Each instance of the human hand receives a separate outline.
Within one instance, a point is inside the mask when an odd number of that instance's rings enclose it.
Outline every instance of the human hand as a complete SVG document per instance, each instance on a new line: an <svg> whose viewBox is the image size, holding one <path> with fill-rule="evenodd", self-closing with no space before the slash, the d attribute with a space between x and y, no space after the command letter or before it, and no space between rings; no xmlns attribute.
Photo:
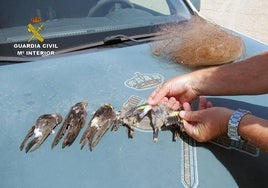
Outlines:
<svg viewBox="0 0 268 188"><path fill-rule="evenodd" d="M187 134L196 140L200 142L205 142L225 134L227 133L228 122L231 115L233 111L229 109L221 107L212 107L212 105L209 101L208 103L205 98L200 98L199 106L199 110L197 111L191 111L191 108L189 103L184 103L183 105L184 109L185 110L180 112L180 116L183 120L184 129Z"/></svg>
<svg viewBox="0 0 268 188"><path fill-rule="evenodd" d="M149 97L147 101L148 105L156 105L160 103L161 102L168 102L168 106L173 109L177 109L181 107L184 102L190 102L195 99L198 95L196 91L192 86L193 86L190 80L194 78L187 74L185 75L179 76L171 79L167 81L160 86L154 91L152 93Z"/></svg>

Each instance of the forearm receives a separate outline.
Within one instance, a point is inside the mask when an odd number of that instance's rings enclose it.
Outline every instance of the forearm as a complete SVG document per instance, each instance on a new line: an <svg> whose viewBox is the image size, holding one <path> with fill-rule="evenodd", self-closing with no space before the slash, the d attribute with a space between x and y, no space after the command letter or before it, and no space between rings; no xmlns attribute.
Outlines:
<svg viewBox="0 0 268 188"><path fill-rule="evenodd" d="M268 52L266 52L242 61L221 66L204 69L190 73L193 75L190 77L195 78L191 82L193 88L197 93L199 95L236 95L259 94L268 93Z"/></svg>
<svg viewBox="0 0 268 188"><path fill-rule="evenodd" d="M257 147L258 147L263 151L268 152L268 120L267 120L251 115L247 114L249 115L244 116L241 121L239 127L238 131L240 136L245 140L251 143Z"/></svg>

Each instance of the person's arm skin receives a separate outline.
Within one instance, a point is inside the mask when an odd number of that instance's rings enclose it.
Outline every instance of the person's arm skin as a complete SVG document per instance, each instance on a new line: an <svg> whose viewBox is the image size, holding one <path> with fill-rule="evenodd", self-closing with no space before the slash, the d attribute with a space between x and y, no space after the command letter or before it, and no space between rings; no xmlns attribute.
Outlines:
<svg viewBox="0 0 268 188"><path fill-rule="evenodd" d="M212 68L206 70L204 69L196 72L194 76L195 80L192 80L193 87L198 95L248 95L268 93L268 73L268 51L237 63L234 63Z"/></svg>
<svg viewBox="0 0 268 188"><path fill-rule="evenodd" d="M199 111L191 111L190 103L185 103L183 104L185 111L181 111L180 115L184 120L183 122L185 131L188 135L200 142L205 142L220 136L227 134L229 120L233 112L233 110L221 107L210 107L210 105L204 98L201 98L199 102L204 104L199 105ZM238 128L238 132L241 137L245 140L258 147L264 152L268 152L268 120L263 119L250 114L246 114L241 120ZM204 106L208 104L209 106Z"/></svg>
<svg viewBox="0 0 268 188"><path fill-rule="evenodd" d="M242 138L248 141L254 145L258 147L263 151L267 152L268 154L268 120L260 118L250 114L249 114L245 116L244 116L241 121L239 127L239 133Z"/></svg>
<svg viewBox="0 0 268 188"><path fill-rule="evenodd" d="M181 111L180 115L184 120L184 129L187 134L195 139L200 142L205 142L220 136L227 134L228 122L230 118L233 111L229 109L220 107L214 107L210 108L197 111ZM241 137L245 140L258 147L264 152L268 152L268 120L263 119L250 114L246 114L240 122L238 132ZM220 116L217 114L221 114Z"/></svg>
<svg viewBox="0 0 268 188"><path fill-rule="evenodd" d="M249 95L268 93L268 73L268 52L263 53L244 60L240 62L234 63L203 69L173 78L167 81L158 88L152 93L148 99L148 104L153 105L157 104L163 100L170 100L172 105L174 109L182 106L183 102L189 102L202 95L209 95L213 96L218 95L244 95L251 94Z"/></svg>

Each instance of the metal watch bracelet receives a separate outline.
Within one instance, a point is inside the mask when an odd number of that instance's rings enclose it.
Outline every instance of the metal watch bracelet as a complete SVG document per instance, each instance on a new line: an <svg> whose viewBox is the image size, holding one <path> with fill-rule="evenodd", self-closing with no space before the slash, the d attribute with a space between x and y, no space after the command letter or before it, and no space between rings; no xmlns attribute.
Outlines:
<svg viewBox="0 0 268 188"><path fill-rule="evenodd" d="M230 139L237 141L241 140L241 138L238 133L238 127L241 120L246 114L250 114L251 112L246 110L240 109L236 109L238 110L234 111L229 120L228 125L228 132L227 134Z"/></svg>

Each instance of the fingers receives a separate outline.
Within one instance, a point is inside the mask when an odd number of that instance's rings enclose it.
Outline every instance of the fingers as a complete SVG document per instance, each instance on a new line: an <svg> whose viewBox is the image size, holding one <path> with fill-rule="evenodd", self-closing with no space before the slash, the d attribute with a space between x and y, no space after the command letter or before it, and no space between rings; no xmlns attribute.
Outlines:
<svg viewBox="0 0 268 188"><path fill-rule="evenodd" d="M205 126L205 122L203 118L202 117L202 111L205 111L203 110L199 111L181 111L179 115L180 115L181 118L183 118L183 123L184 131L190 136L196 140L200 142L204 142L208 140L209 140L210 136L207 132Z"/></svg>
<svg viewBox="0 0 268 188"><path fill-rule="evenodd" d="M199 103L198 108L199 110L204 109L205 109L207 105L207 101L206 98L201 96L199 99Z"/></svg>
<svg viewBox="0 0 268 188"><path fill-rule="evenodd" d="M181 107L181 105L179 101L178 101L173 97L172 97L168 99L167 103L169 108L173 109L174 110L180 109Z"/></svg>
<svg viewBox="0 0 268 188"><path fill-rule="evenodd" d="M211 101L208 101L206 106L208 106L205 108L209 108L213 107L213 105Z"/></svg>
<svg viewBox="0 0 268 188"><path fill-rule="evenodd" d="M195 126L192 124L184 120L183 121L183 126L184 130L188 135L193 136L193 135L195 131Z"/></svg>
<svg viewBox="0 0 268 188"><path fill-rule="evenodd" d="M198 111L199 110L206 109L207 108L211 108L213 106L211 102L210 101L206 101L208 100L204 97L202 95L199 99Z"/></svg>
<svg viewBox="0 0 268 188"><path fill-rule="evenodd" d="M169 107L176 110L182 107L186 111L192 111L192 108L190 103L188 102L186 102L181 105L179 101L178 101L173 97L171 97L168 101ZM209 101L204 97L200 97L198 108L198 110L200 110L213 107L212 103Z"/></svg>
<svg viewBox="0 0 268 188"><path fill-rule="evenodd" d="M165 97L164 98L163 97L159 103L167 103L168 107L174 110L177 110L181 108L182 106L179 101L178 101L173 97L169 98Z"/></svg>
<svg viewBox="0 0 268 188"><path fill-rule="evenodd" d="M159 103L168 103L169 99L166 97L164 97L164 99L163 97Z"/></svg>
<svg viewBox="0 0 268 188"><path fill-rule="evenodd" d="M148 104L151 105L157 105L162 99L166 97L169 92L169 90L168 86L165 86L168 84L162 84L156 89L155 89L149 97L147 101Z"/></svg>
<svg viewBox="0 0 268 188"><path fill-rule="evenodd" d="M190 92L189 88L185 87L178 87L178 85L174 86L175 79L173 79L162 84L156 89L155 89L149 97L147 101L148 104L153 106L158 104L162 102L167 102L170 108L175 110L179 109L183 106L182 103L185 102L191 102L196 96L191 92ZM199 105L198 108L199 110L208 108L212 107L212 103L208 101L205 97L200 97ZM191 110L191 108L187 104L184 108L186 111Z"/></svg>
<svg viewBox="0 0 268 188"><path fill-rule="evenodd" d="M203 118L202 115L202 110L213 107L212 106L212 103L209 101L204 97L200 97L199 101L198 110L199 111L192 111L192 109L190 103L183 103L183 108L184 110L180 112L180 116L183 120L184 128L187 133L192 136L193 136L195 130L197 129L196 124L198 124L198 122L201 122Z"/></svg>
<svg viewBox="0 0 268 188"><path fill-rule="evenodd" d="M174 110L181 109L183 107L184 110L187 111L192 111L192 109L190 103L186 102L181 105L181 103L177 100L175 99L177 98L172 97L168 99L169 98L165 97L160 101L163 102L167 102L169 107ZM209 101L204 97L200 97L199 105L198 106L198 110L206 109L207 108L211 108L213 106L211 102Z"/></svg>
<svg viewBox="0 0 268 188"><path fill-rule="evenodd" d="M179 115L183 120L183 126L184 130L189 136L193 137L193 138L198 140L198 134L199 136L198 129L198 124L200 120L198 113L197 113L193 111L180 111Z"/></svg>
<svg viewBox="0 0 268 188"><path fill-rule="evenodd" d="M179 115L180 117L188 122L196 122L200 120L201 119L199 113L200 115L199 111L188 111L182 110L184 111L180 111Z"/></svg>
<svg viewBox="0 0 268 188"><path fill-rule="evenodd" d="M149 97L147 101L148 104L153 106L159 104L161 100L165 97L169 98L170 99L172 97L176 99L176 101L173 99L170 100L170 106L175 109L176 108L177 109L181 107L183 102L189 102L193 100L197 97L196 93L189 84L187 79L183 76L178 76L166 81L162 84L156 89L155 89Z"/></svg>
<svg viewBox="0 0 268 188"><path fill-rule="evenodd" d="M175 97L172 97L168 98L171 91L171 86L167 82L161 85L154 91L153 92L149 97L147 101L148 104L151 105L156 105L163 102L167 102L168 106L172 109L176 110L180 108L181 108L182 105L180 103Z"/></svg>

